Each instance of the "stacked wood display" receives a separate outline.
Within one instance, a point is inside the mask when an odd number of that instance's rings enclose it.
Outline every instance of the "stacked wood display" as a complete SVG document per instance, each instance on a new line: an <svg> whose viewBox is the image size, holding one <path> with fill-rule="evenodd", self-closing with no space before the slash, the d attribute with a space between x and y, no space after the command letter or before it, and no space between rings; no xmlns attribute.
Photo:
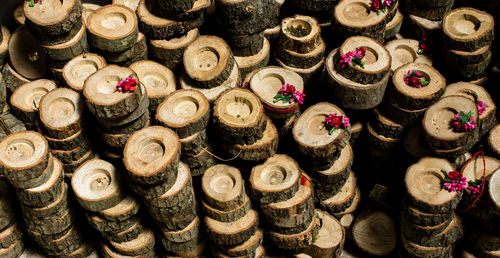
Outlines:
<svg viewBox="0 0 500 258"><path fill-rule="evenodd" d="M93 159L86 162L76 170L71 180L71 185L76 198L81 207L85 209L86 217L88 223L99 232L106 241L103 241L101 245L102 252L105 257L116 257L122 255L135 256L154 257L155 236L152 230L144 226L139 213L140 208L140 204L132 193L128 193L124 184L122 177L124 173L105 160L97 159Z"/></svg>
<svg viewBox="0 0 500 258"><path fill-rule="evenodd" d="M89 51L86 28L84 20L82 16L82 5L81 0L49 0L43 1L31 6L30 1L25 1L23 5L24 14L26 18L25 22L27 27L35 34L41 45L41 49L46 55L49 65L48 73L60 84L62 81L62 69L65 63L71 59L81 54ZM40 78L44 74L40 74Z"/></svg>
<svg viewBox="0 0 500 258"><path fill-rule="evenodd" d="M114 160L119 162L121 158L123 149L128 138L133 132L149 125L150 119L148 108L149 104L149 99L145 88L137 77L132 69L113 65L109 65L94 73L85 80L83 91L83 95L89 111L91 112L95 121L100 138L103 142L105 155ZM116 87L119 82L131 77L137 82L133 91L120 92Z"/></svg>
<svg viewBox="0 0 500 258"><path fill-rule="evenodd" d="M136 11L139 23L139 28L146 36L149 40L148 44L151 50L151 53L155 60L161 63L174 71L180 71L182 67L183 57L183 53L185 49L198 35L198 27L204 24L206 10L212 2L208 0L181 0L177 1L161 0L141 0L138 5Z"/></svg>
<svg viewBox="0 0 500 258"><path fill-rule="evenodd" d="M445 159L426 157L420 160L408 168L404 179L407 193L403 206L401 217L401 237L402 247L399 251L401 255L405 256L424 257L452 257L454 243L463 237L464 231L462 224L462 219L454 212L462 197L462 192L449 191L443 187L443 181L446 175L443 171L447 173L451 172L455 169L453 165ZM470 180L470 175L463 174Z"/></svg>
<svg viewBox="0 0 500 258"><path fill-rule="evenodd" d="M286 18L282 20L281 27L280 38L275 51L275 61L281 66L286 69L291 70L299 74L303 79L305 84L312 81L321 73L324 61L326 47L326 43L321 36L321 31L316 19L310 16L297 15Z"/></svg>
<svg viewBox="0 0 500 258"><path fill-rule="evenodd" d="M252 209L251 201L245 188L245 183L241 176L239 169L228 165L218 164L207 169L202 178L201 183L203 194L203 199L200 204L206 215L205 220L206 232L212 243L211 250L213 257L264 257L264 251L262 244L264 232L259 226L259 215L256 210Z"/></svg>
<svg viewBox="0 0 500 258"><path fill-rule="evenodd" d="M391 64L391 56L385 47L376 41L370 38L362 36L354 36L346 40L341 46L330 53L325 62L326 71L325 75L332 92L334 102L346 108L358 110L370 109L381 103L389 80ZM365 52L357 65L354 61L344 63L345 59L355 52L362 53L363 48Z"/></svg>
<svg viewBox="0 0 500 258"><path fill-rule="evenodd" d="M191 176L198 178L203 174L205 170L215 164L215 160L210 153L208 142L207 127L210 120L210 105L208 99L201 92L194 90L177 90L168 95L165 99L159 106L156 113L156 120L160 123L176 132L180 139L181 147L181 160L190 168Z"/></svg>
<svg viewBox="0 0 500 258"><path fill-rule="evenodd" d="M190 170L186 164L179 162L181 150L181 144L176 133L170 129L160 126L151 126L140 130L131 135L125 146L123 160L127 173L129 186L144 200L148 211L158 228L157 234L163 248L167 253L182 256L193 251L197 255L203 251L202 237L199 237L199 220Z"/></svg>
<svg viewBox="0 0 500 258"><path fill-rule="evenodd" d="M397 14L391 10L398 8L396 6L399 1L392 1L389 10L378 12L372 9L370 0L342 0L335 6L331 26L335 41L339 43L350 37L358 35L372 38L381 43L384 43L384 33L388 22Z"/></svg>
<svg viewBox="0 0 500 258"><path fill-rule="evenodd" d="M10 105L12 108L12 113L17 117L23 122L24 122L27 128L31 130L36 130L37 126L36 124L38 120L38 110L40 103L41 98L49 92L56 88L57 86L55 82L51 80L45 79L40 79L23 84L16 89L13 93L10 98Z"/></svg>
<svg viewBox="0 0 500 258"><path fill-rule="evenodd" d="M251 194L253 198L259 205L265 220L266 232L273 244L279 248L291 253L299 253L304 251L309 248L324 252L330 255L336 253L338 249L342 249L343 241L343 229L339 230L342 235L340 238L336 235L339 231L328 231L328 223L322 224L322 219L325 219L324 215L314 209L314 194L313 185L310 178L304 173L293 159L286 155L280 154L276 154L268 159L263 163L254 167L250 175L249 179ZM338 240L326 246L314 247L310 247L316 242L321 227L324 226L327 233L325 234ZM333 219L334 227L337 221Z"/></svg>
<svg viewBox="0 0 500 258"><path fill-rule="evenodd" d="M411 62L397 68L394 72L387 91L387 95L381 108L374 109L374 115L367 125L369 134L368 139L372 155L382 157L386 157L392 152L403 137L404 129L408 126L420 121L422 115L426 109L440 98L445 90L446 82L445 78L434 68L424 63Z"/></svg>
<svg viewBox="0 0 500 258"><path fill-rule="evenodd" d="M24 231L22 227L22 222L17 220L16 216L18 212L17 207L14 201L16 198L11 187L6 179L2 178L0 181L0 203L2 212L0 214L0 255L4 257L20 257L25 248L25 240L23 239Z"/></svg>
<svg viewBox="0 0 500 258"><path fill-rule="evenodd" d="M272 121L268 117L264 115L264 108L259 98L249 90L245 89L233 89L222 93L215 103L213 110L212 119L216 137L224 140L221 145L225 153L236 159L252 163L261 161L270 157L276 153L278 142L278 135L277 130Z"/></svg>
<svg viewBox="0 0 500 258"><path fill-rule="evenodd" d="M71 204L70 189L63 179L64 177L63 165L56 157L51 154L48 142L41 134L33 131L25 131L12 134L4 138L0 143L1 152L3 156L0 160L5 176L14 187L22 210L26 232L42 249L45 254L53 256L71 256L78 255L85 256L92 251L92 246L86 242L84 232L76 222L78 214ZM22 242L18 240L16 249L22 249Z"/></svg>
<svg viewBox="0 0 500 258"><path fill-rule="evenodd" d="M285 0L276 0L275 3L273 13L274 14L276 18L271 20L269 21L271 21L263 32L264 32L264 36L266 37L270 44L271 48L270 53L271 51L271 56L273 56L275 51L274 51L278 41L281 29L281 20L280 20L283 14L285 6Z"/></svg>
<svg viewBox="0 0 500 258"><path fill-rule="evenodd" d="M223 28L223 36L233 52L235 60L243 77L249 72L253 70L267 65L270 55L271 46L269 40L264 36L264 32L267 28L271 28L277 26L279 22L279 2L272 0L265 0L261 1L253 0L245 0L236 2L227 0L217 0L215 3L217 24Z"/></svg>
<svg viewBox="0 0 500 258"><path fill-rule="evenodd" d="M323 102L312 106L305 111L296 121L293 127L292 132L296 153L296 159L303 168L307 168L314 182L316 182L314 190L315 196L321 207L340 220L345 215L353 213L356 209L359 203L361 196L356 184L356 178L354 174L351 170L354 154L349 142L351 131L350 125L344 129L339 127L336 129L328 128L324 119L331 115L342 117L346 114L338 107L330 103Z"/></svg>
<svg viewBox="0 0 500 258"><path fill-rule="evenodd" d="M77 92L66 88L59 88L51 91L41 98L38 110L41 131L45 136L50 146L52 155L63 163L64 173L65 178L70 179L76 169L87 160L94 158L95 154L88 138L88 132L83 123L83 117L85 106L84 101Z"/></svg>
<svg viewBox="0 0 500 258"><path fill-rule="evenodd" d="M89 42L96 52L105 58L109 63L113 63L122 66L128 66L136 61L147 59L148 52L147 45L147 40L145 35L139 32L138 27L137 15L130 8L120 5L107 5L98 9L87 17L86 21L89 34Z"/></svg>
<svg viewBox="0 0 500 258"><path fill-rule="evenodd" d="M396 36L400 31L403 24L404 18L405 17L401 12L399 8L400 1L399 0L390 4L394 6L390 8L390 10L388 16L388 21L386 24L384 34L384 39L387 40L391 39L396 38Z"/></svg>
<svg viewBox="0 0 500 258"><path fill-rule="evenodd" d="M183 56L184 71L180 77L180 87L183 89L192 89L197 90L204 94L210 102L214 102L219 96L223 92L229 89L239 87L241 79L239 69L231 50L224 40L215 36L200 36L193 41L185 50Z"/></svg>
<svg viewBox="0 0 500 258"><path fill-rule="evenodd" d="M10 134L27 130L23 122L22 122L14 115L9 111L11 110L4 109L2 113L0 113L0 140L4 138L6 136Z"/></svg>
<svg viewBox="0 0 500 258"><path fill-rule="evenodd" d="M2 36L1 35L0 48L0 69L2 69L3 71L4 66L8 61L8 56L9 58L8 52L8 48L10 36L11 34L8 28L3 25L0 25L0 33Z"/></svg>
<svg viewBox="0 0 500 258"><path fill-rule="evenodd" d="M453 10L446 15L443 20L443 43L444 61L442 65L444 69L448 72L448 75L456 80L472 81L476 81L480 82L486 80L486 73L492 58L491 45L494 38L494 18L488 13L472 8L460 8Z"/></svg>
<svg viewBox="0 0 500 258"><path fill-rule="evenodd" d="M3 79L5 83L9 93L16 91L14 90L21 85L32 81L22 76L13 69L9 62L6 62L2 70L2 73Z"/></svg>
<svg viewBox="0 0 500 258"><path fill-rule="evenodd" d="M435 155L447 158L454 158L464 154L470 150L479 140L480 123L478 111L478 107L474 101L460 94L447 96L442 98L426 110L422 123L423 127L423 132L426 142ZM476 126L468 130L459 130L453 123L455 118L461 111L465 114L470 113L469 122L475 121Z"/></svg>
<svg viewBox="0 0 500 258"><path fill-rule="evenodd" d="M148 60L144 60L135 62L128 67L133 70L137 76L139 80L146 90L149 100L149 112L151 117L155 116L158 106L162 103L166 96L176 90L177 82L176 77L172 71L168 68L156 62Z"/></svg>

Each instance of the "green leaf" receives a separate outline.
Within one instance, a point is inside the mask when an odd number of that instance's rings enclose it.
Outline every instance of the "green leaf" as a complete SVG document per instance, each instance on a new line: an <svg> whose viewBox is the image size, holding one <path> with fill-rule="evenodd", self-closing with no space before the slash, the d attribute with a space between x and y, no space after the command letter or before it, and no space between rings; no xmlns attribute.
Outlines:
<svg viewBox="0 0 500 258"><path fill-rule="evenodd" d="M423 49L422 48L418 48L420 49L416 52L420 55L424 54L423 53Z"/></svg>
<svg viewBox="0 0 500 258"><path fill-rule="evenodd" d="M34 0L30 0L29 5L29 7L34 7L34 3L35 5Z"/></svg>
<svg viewBox="0 0 500 258"><path fill-rule="evenodd" d="M334 127L332 127L329 132L329 135L333 134L333 132L334 132L336 128Z"/></svg>
<svg viewBox="0 0 500 258"><path fill-rule="evenodd" d="M383 10L378 10L377 13L377 15L380 15L382 11Z"/></svg>
<svg viewBox="0 0 500 258"><path fill-rule="evenodd" d="M431 81L421 81L421 85L424 86L428 85L430 82Z"/></svg>
<svg viewBox="0 0 500 258"><path fill-rule="evenodd" d="M365 62L361 61L360 60L360 65L363 69L364 68Z"/></svg>

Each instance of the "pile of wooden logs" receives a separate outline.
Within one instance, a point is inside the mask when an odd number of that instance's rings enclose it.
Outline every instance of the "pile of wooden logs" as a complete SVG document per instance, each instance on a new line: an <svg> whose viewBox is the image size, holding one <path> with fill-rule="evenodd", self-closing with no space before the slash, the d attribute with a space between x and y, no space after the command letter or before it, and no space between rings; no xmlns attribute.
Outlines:
<svg viewBox="0 0 500 258"><path fill-rule="evenodd" d="M402 247L399 251L403 257L409 256L426 257L452 257L454 244L455 242L463 237L464 231L462 224L462 219L454 212L462 197L462 192L448 191L442 187L442 181L446 175L442 170L449 172L454 171L454 166L445 159L426 157L409 167L405 176L405 182L407 194L401 217L401 237ZM463 173L468 179L472 178L470 175Z"/></svg>
<svg viewBox="0 0 500 258"><path fill-rule="evenodd" d="M148 109L149 105L149 99L146 91L144 87L137 78L131 78L137 81L136 90L131 94L124 94L118 91L116 85L120 81L130 77L134 74L133 70L115 65L108 65L89 76L85 82L83 90L83 94L88 109L92 114L95 121L98 126L97 129L102 140L105 144L106 156L117 161L121 159L123 149L128 138L134 131L150 125L150 118Z"/></svg>
<svg viewBox="0 0 500 258"><path fill-rule="evenodd" d="M460 8L447 13L443 20L443 37L444 61L448 66L448 72L449 76L459 80L469 81L479 84L484 84L485 78L485 73L492 59L491 46L494 36L494 18L486 12L471 8Z"/></svg>
<svg viewBox="0 0 500 258"><path fill-rule="evenodd" d="M316 19L312 17L300 15L286 18L282 20L280 36L275 55L276 62L283 68L296 72L303 78L304 83L308 83L320 75L323 66L326 47L326 43L321 36L321 31Z"/></svg>
<svg viewBox="0 0 500 258"><path fill-rule="evenodd" d="M238 169L227 165L220 164L211 167L206 170L202 178L201 186L203 193L202 208L206 215L205 222L207 234L213 244L211 246L211 251L214 257L262 257L264 253L264 249L262 245L263 237L263 231L259 226L259 215L256 210L252 209L251 200L245 189L245 184Z"/></svg>
<svg viewBox="0 0 500 258"><path fill-rule="evenodd" d="M70 180L74 170L87 160L93 158L95 155L90 143L89 139L85 131L82 119L84 107L84 101L78 93L70 89L64 88L58 88L51 91L41 98L38 109L40 124L40 128L43 132L50 146L52 155L63 163L64 175Z"/></svg>
<svg viewBox="0 0 500 258"><path fill-rule="evenodd" d="M122 178L123 173L117 169L110 163L104 160L98 159L93 159L84 163L75 171L71 181L71 185L76 198L78 202L85 210L87 222L101 234L108 241L102 242L102 249L105 256L110 257L121 255L137 256L142 255L149 257L154 256L155 237L152 230L143 226L142 221L139 215L140 204L132 194L125 191L124 183Z"/></svg>
<svg viewBox="0 0 500 258"><path fill-rule="evenodd" d="M215 165L215 161L208 149L207 127L210 120L210 104L205 95L198 91L194 90L178 90L167 96L157 109L156 118L157 121L167 127L175 131L180 138L181 148L181 160L191 169L191 176L199 178L207 168Z"/></svg>
<svg viewBox="0 0 500 258"><path fill-rule="evenodd" d="M75 222L78 216L77 211L71 203L70 189L64 181L63 166L61 162L51 154L48 142L41 134L31 131L25 131L12 134L8 136L1 142L0 147L3 156L1 160L5 175L11 184L16 188L16 192L22 211L26 230L28 234L47 254L55 256L63 256L86 255L92 251L92 245L85 240L84 231L80 225ZM12 257L17 252L22 252L22 242L18 241L17 251L12 251Z"/></svg>

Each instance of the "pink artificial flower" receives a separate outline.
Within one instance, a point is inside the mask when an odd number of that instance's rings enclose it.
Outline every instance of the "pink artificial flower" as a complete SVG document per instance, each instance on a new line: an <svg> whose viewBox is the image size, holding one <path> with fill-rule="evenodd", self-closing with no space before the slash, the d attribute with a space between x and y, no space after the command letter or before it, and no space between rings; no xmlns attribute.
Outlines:
<svg viewBox="0 0 500 258"><path fill-rule="evenodd" d="M482 115L488 106L483 101L479 100L477 103L477 106L479 115Z"/></svg>
<svg viewBox="0 0 500 258"><path fill-rule="evenodd" d="M350 121L350 120L347 116L343 115L342 116L342 123L343 123L345 128L349 127L351 126Z"/></svg>
<svg viewBox="0 0 500 258"><path fill-rule="evenodd" d="M304 98L305 96L306 95L297 90L293 94L293 98L291 100L292 103L294 98L299 104L303 104Z"/></svg>

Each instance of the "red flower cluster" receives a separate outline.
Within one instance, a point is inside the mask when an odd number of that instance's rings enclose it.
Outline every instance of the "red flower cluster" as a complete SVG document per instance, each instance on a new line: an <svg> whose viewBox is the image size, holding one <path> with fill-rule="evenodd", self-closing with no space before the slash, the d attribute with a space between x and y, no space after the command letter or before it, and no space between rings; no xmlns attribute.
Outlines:
<svg viewBox="0 0 500 258"><path fill-rule="evenodd" d="M125 93L131 93L135 91L137 87L137 81L134 77L133 78L134 74L132 74L125 79L121 81L116 85L116 89L120 92Z"/></svg>
<svg viewBox="0 0 500 258"><path fill-rule="evenodd" d="M292 103L296 101L301 105L303 103L305 95L294 87L293 85L287 84L283 84L282 87L275 96L274 99L274 103L281 101L287 103Z"/></svg>
<svg viewBox="0 0 500 258"><path fill-rule="evenodd" d="M425 37L423 37L419 42L419 49L417 53L421 55L424 54L429 55L430 57L431 53L431 44L430 40L429 40Z"/></svg>
<svg viewBox="0 0 500 258"><path fill-rule="evenodd" d="M392 3L391 0L372 0L371 3L371 9L376 12L379 16L381 12L385 12L385 9L389 7Z"/></svg>
<svg viewBox="0 0 500 258"><path fill-rule="evenodd" d="M301 179L300 184L302 185L306 185L307 179L305 176L301 176Z"/></svg>
<svg viewBox="0 0 500 258"><path fill-rule="evenodd" d="M350 51L345 54L341 55L340 64L341 62L341 69L345 68L348 65L352 63L354 67L355 66L358 65L364 68L364 64L365 64L362 60L366 53L366 48L364 47L359 47L361 48L356 48L356 50L354 51Z"/></svg>
<svg viewBox="0 0 500 258"><path fill-rule="evenodd" d="M348 117L344 115L338 116L335 114L330 113L329 115L325 117L325 125L328 130L329 128L329 134L332 134L334 130L338 128L347 129L351 126L350 124L350 120Z"/></svg>
<svg viewBox="0 0 500 258"><path fill-rule="evenodd" d="M411 87L416 88L421 88L427 85L431 82L423 80L423 76L420 72L416 71L409 70L405 75L403 79L404 79L405 84Z"/></svg>
<svg viewBox="0 0 500 258"><path fill-rule="evenodd" d="M465 177L463 177L461 173L457 171L453 171L448 173L446 171L442 170L442 172L446 174L446 177L444 181L444 188L450 192L459 192L463 190L467 185L467 181Z"/></svg>

